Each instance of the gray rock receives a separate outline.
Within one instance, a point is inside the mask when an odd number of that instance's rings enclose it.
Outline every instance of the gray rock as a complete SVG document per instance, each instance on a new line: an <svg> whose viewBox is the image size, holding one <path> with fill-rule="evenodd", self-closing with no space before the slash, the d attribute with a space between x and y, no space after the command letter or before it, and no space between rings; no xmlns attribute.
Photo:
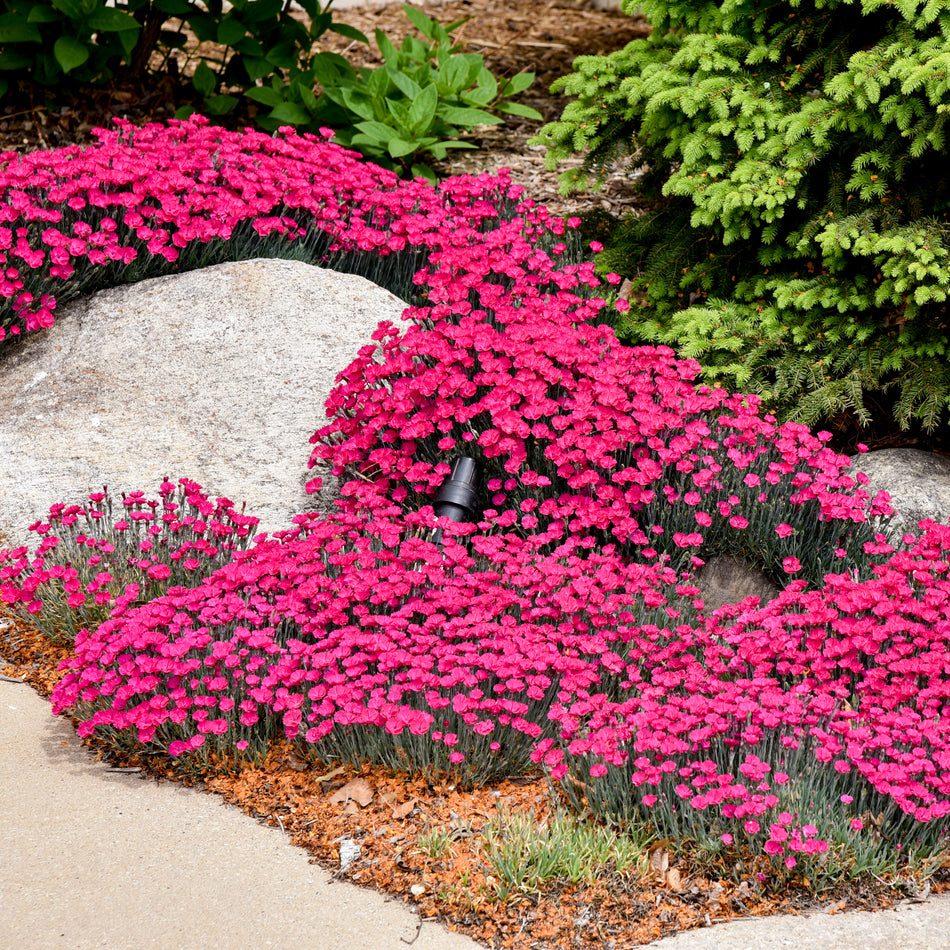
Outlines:
<svg viewBox="0 0 950 950"><path fill-rule="evenodd" d="M406 304L367 280L292 261L255 259L110 289L64 308L52 329L34 332L0 350L0 530L14 546L39 540L26 529L56 502L78 503L105 484L116 498L120 491L141 490L153 498L163 477L190 478L261 519L260 531L291 527L292 514L328 505L333 490L324 471L307 469L312 433L326 422L325 399L338 376L384 319L398 324ZM304 484L316 474L325 477L323 496L307 496Z"/></svg>
<svg viewBox="0 0 950 950"><path fill-rule="evenodd" d="M762 571L752 566L743 560L732 556L710 557L705 565L697 570L694 579L701 592L705 604L704 612L706 616L726 604L736 604L748 597L755 596L760 597L760 604L764 605L778 595L781 591Z"/></svg>
<svg viewBox="0 0 950 950"><path fill-rule="evenodd" d="M950 515L950 459L929 452L911 448L897 448L880 450L860 455L853 459L853 469L865 473L869 479L868 489L872 495L882 489L890 493L892 506L895 510L894 527L889 533L900 535L903 531L916 529L919 521L926 518L946 524Z"/></svg>

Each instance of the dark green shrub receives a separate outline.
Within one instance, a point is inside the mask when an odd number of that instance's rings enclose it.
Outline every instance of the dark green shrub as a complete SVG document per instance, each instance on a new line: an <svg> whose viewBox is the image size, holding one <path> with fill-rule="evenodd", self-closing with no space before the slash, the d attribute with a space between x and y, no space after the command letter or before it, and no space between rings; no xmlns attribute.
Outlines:
<svg viewBox="0 0 950 950"><path fill-rule="evenodd" d="M222 91L236 86L244 88L309 63L314 41L329 30L366 42L366 37L355 28L334 22L328 9L317 0L299 0L308 20L293 17L285 0L232 0L226 10L222 0L120 0L107 6L106 0L10 0L0 18L0 97L10 89L10 78L28 77L40 86L55 87L67 73L75 84L98 85L110 81L121 69L139 78L147 69L153 53L163 54L163 67L173 50L184 50L191 36L198 41L181 64L176 61L175 69L184 69L204 112L212 116L230 113L241 100Z"/></svg>
<svg viewBox="0 0 950 950"><path fill-rule="evenodd" d="M582 57L555 87L578 98L537 139L548 145L551 165L574 152L587 152L585 168L563 176L565 189L602 175L616 157L632 155L646 212L624 223L603 264L633 278L633 306L619 330L631 341L662 341L703 362L708 379L760 393L786 416L809 424L843 411L866 424L869 402L886 391L898 422L932 427L943 418L950 398L948 291L950 284L950 153L944 129L950 107L950 7L935 0L671 0L645 0L642 10L654 26L652 34L607 57ZM625 12L634 13L640 0L624 0Z"/></svg>
<svg viewBox="0 0 950 950"><path fill-rule="evenodd" d="M270 82L277 88L285 87L288 78L307 72L313 62L323 61L345 69L346 61L340 56L327 52L313 53L314 43L327 32L334 32L367 44L367 37L353 26L335 22L329 8L331 3L318 0L297 0L306 15L306 21L292 16L286 0L232 0L228 10L224 10L221 0L207 0L201 5L185 0L156 0L180 25L179 30L163 31L161 40L165 48L184 49L187 29L197 38L198 45L185 60L184 70L190 74L193 87L202 104L199 111L209 115L222 115L233 111L242 100L230 90L253 93L260 83ZM279 109L271 130L283 125L294 125L292 112L281 117ZM178 111L178 117L185 117L197 110L187 107ZM193 71L187 66L197 60Z"/></svg>
<svg viewBox="0 0 950 950"><path fill-rule="evenodd" d="M130 63L141 32L141 24L133 14L148 6L143 0L108 7L103 0L7 0L0 18L0 97L7 93L11 80L28 73L40 86L54 86L68 74L71 82L92 84L108 81L120 65Z"/></svg>

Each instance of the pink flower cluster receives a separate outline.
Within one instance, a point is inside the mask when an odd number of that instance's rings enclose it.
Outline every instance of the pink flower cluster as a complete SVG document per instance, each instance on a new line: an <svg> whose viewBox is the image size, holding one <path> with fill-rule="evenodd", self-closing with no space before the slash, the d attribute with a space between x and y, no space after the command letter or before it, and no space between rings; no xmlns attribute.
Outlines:
<svg viewBox="0 0 950 950"><path fill-rule="evenodd" d="M329 423L314 435L313 459L328 459L345 481L337 514L299 517L296 528L238 552L199 583L183 578L147 603L117 602L109 620L81 631L53 704L82 718L82 733L130 734L180 755L215 748L260 753L277 732L330 756L353 750L381 761L456 769L475 781L517 770L532 758L602 811L651 823L658 833L721 843L748 842L786 869L865 836L865 812L885 822L884 847L941 843L950 804L947 693L950 528L933 525L895 550L880 531L891 509L816 435L763 414L757 399L695 385L697 366L662 348L623 348L600 319L607 304L592 263L572 263L569 227L519 198L505 175L453 180L438 188L398 181L314 137L234 137L195 122L104 136L96 168L119 176L95 186L86 153L24 160L57 171L42 203L25 187L19 211L53 225L56 202L91 211L90 187L124 208L120 225L153 254L229 232L236 222L254 220L298 236L315 226L340 250L373 253L422 248L427 264L414 278L420 293L401 330L385 325L343 373L327 404ZM751 601L708 614L694 585L696 567L718 551L746 554L787 583L771 605ZM459 455L475 457L483 474L480 506L471 524L440 523L445 539L433 542L433 495Z"/></svg>
<svg viewBox="0 0 950 950"><path fill-rule="evenodd" d="M290 241L324 233L330 251L359 250L387 254L452 233L453 207L459 206L457 228L468 233L485 217L498 217L498 205L518 194L505 175L456 180L449 192L438 192L423 181L406 182L326 140L311 134L299 135L289 128L274 136L249 130L230 134L197 115L188 120L136 127L117 119L115 129L97 131L98 145L26 153L0 152L0 336L52 326L60 288L69 295L128 279L129 266L156 260L176 264L188 250L220 239L228 241L245 228L262 238L278 233Z"/></svg>
<svg viewBox="0 0 950 950"><path fill-rule="evenodd" d="M331 518L304 517L298 530L257 544L192 588L176 588L144 605L127 609L76 639L75 655L54 695L55 709L89 709L83 734L99 726L136 730L140 742L162 741L174 754L203 746L206 734L224 735L277 714L286 736L317 744L339 727L374 727L390 735L428 735L448 748L447 763L461 763L474 736L489 736L501 770L509 764L501 747L538 738L545 729L545 712L568 676L573 688L589 687L599 672L590 659L601 639L594 629L615 623L617 612L668 618L667 595L675 598L676 574L600 552L590 539L568 539L549 555L539 554L537 542L512 534L481 537L469 528L448 531L441 546L425 538L428 518L420 513L403 517L380 506L374 518L343 513Z"/></svg>
<svg viewBox="0 0 950 950"><path fill-rule="evenodd" d="M627 645L620 694L607 688L603 674L594 689L568 690L547 713L559 726L558 735L540 742L534 755L557 775L586 770L587 799L623 813L689 807L705 814L703 822L721 830L738 824L747 835L763 837L765 853L796 862L796 854L822 854L828 842L813 830L818 823L851 832L863 830L863 813L887 819L890 841L906 848L923 835L942 847L950 794L950 527L922 522L923 536L898 552L880 540L874 546L872 576L859 582L850 574L829 574L818 591L797 580L768 605L745 604L723 608L703 624L637 634ZM793 816L775 824L776 814ZM916 822L932 825L925 833Z"/></svg>
<svg viewBox="0 0 950 950"><path fill-rule="evenodd" d="M777 574L798 573L817 584L828 570L839 569L845 552L874 539L874 520L893 513L883 492L872 499L863 487L867 476L849 474L850 460L826 448L827 434L814 435L800 424L777 425L755 398L695 385L698 364L677 359L668 347L621 347L610 328L597 322L605 305L591 264L560 264L564 243L540 250L537 235L550 236L527 216L500 224L479 242L439 249L415 280L427 290L427 305L408 308L409 323L401 330L385 323L345 372L326 404L332 421L314 435L311 462L330 460L337 475L349 475L352 511L374 492L411 510L427 504L459 454L479 460L488 490L482 516L497 528L550 533L552 537L594 532L619 544L626 554L691 570L712 552L745 553Z"/></svg>
<svg viewBox="0 0 950 950"><path fill-rule="evenodd" d="M160 499L147 499L141 491L121 495L120 513L113 512L113 499L106 488L90 494L86 506L58 504L51 507L47 521L37 521L29 529L44 538L31 557L27 546L0 551L0 599L27 613L51 640L72 640L80 627L96 625L111 615L119 616L129 604L160 595L170 586L194 582L229 560L233 551L248 547L259 519L236 511L232 501L224 497L211 501L198 483L182 478L178 486L167 480L160 485Z"/></svg>

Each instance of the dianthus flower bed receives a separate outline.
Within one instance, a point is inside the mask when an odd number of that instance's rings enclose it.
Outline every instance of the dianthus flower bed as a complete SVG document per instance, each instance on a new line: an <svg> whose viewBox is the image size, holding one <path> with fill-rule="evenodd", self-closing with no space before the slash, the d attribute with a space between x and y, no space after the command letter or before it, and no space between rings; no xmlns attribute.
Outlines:
<svg viewBox="0 0 950 950"><path fill-rule="evenodd" d="M821 435L767 417L755 398L695 385L698 367L663 348L624 348L599 320L608 303L592 264L572 259L570 227L523 201L504 175L449 181L439 188L398 181L324 141L306 137L231 136L195 122L102 136L102 155L27 156L17 168L113 167L121 145L124 180L101 194L127 200L126 247L145 257L228 236L238 219L296 241L323 234L327 253L424 251L403 328L384 325L344 371L327 404L329 422L314 434L313 459L329 459L345 483L336 515L297 517L294 529L248 544L255 521L186 481L177 502L169 482L154 503L137 494L126 505L143 525L129 554L102 534L102 495L84 509L58 509L36 529L47 536L32 560L24 548L5 554L0 595L41 617L50 599L85 614L53 705L82 719L81 731L200 758L210 752L259 758L277 735L318 756L450 772L472 784L542 766L579 805L703 849L757 856L764 877L801 874L817 885L836 875L942 861L950 797L947 707L950 528L927 523L902 542L886 535L888 499L872 497ZM740 553L783 581L781 597L706 611L695 580L703 561L721 552ZM482 479L479 510L467 525L434 519L433 496L460 455L476 459ZM52 187L20 190L49 216L59 202L86 214L91 184ZM28 299L8 294L24 329L49 321ZM36 269L69 285L68 267L43 250ZM71 569L50 567L68 549ZM122 569L140 573L123 587Z"/></svg>

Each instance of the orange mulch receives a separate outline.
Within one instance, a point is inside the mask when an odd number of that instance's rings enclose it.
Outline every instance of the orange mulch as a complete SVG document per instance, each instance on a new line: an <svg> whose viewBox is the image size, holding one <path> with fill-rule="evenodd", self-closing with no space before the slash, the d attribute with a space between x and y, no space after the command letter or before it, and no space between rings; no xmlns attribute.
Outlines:
<svg viewBox="0 0 950 950"><path fill-rule="evenodd" d="M592 886L553 883L542 893L515 893L498 900L495 878L482 845L485 824L506 814L531 812L540 824L557 803L557 793L541 776L519 777L473 791L371 766L359 770L301 760L288 744L275 745L259 768L220 762L200 772L168 756L140 751L121 754L95 738L84 741L94 755L159 780L181 781L218 795L266 824L280 828L335 877L390 894L415 906L422 921L435 921L493 947L527 950L541 945L562 950L601 946L617 949L641 945L678 932L739 918L820 910L828 913L887 908L900 899L894 889L872 880L816 898L801 888L775 894L764 891L747 876L737 880L732 869L722 868L722 876L693 868L658 844L648 853L637 873L604 874ZM55 646L0 605L0 676L24 680L47 697L61 675L57 667L70 652L67 647ZM341 847L352 850L356 844L360 853L345 869L341 869ZM444 847L431 844L438 836ZM938 883L933 892L947 889Z"/></svg>

